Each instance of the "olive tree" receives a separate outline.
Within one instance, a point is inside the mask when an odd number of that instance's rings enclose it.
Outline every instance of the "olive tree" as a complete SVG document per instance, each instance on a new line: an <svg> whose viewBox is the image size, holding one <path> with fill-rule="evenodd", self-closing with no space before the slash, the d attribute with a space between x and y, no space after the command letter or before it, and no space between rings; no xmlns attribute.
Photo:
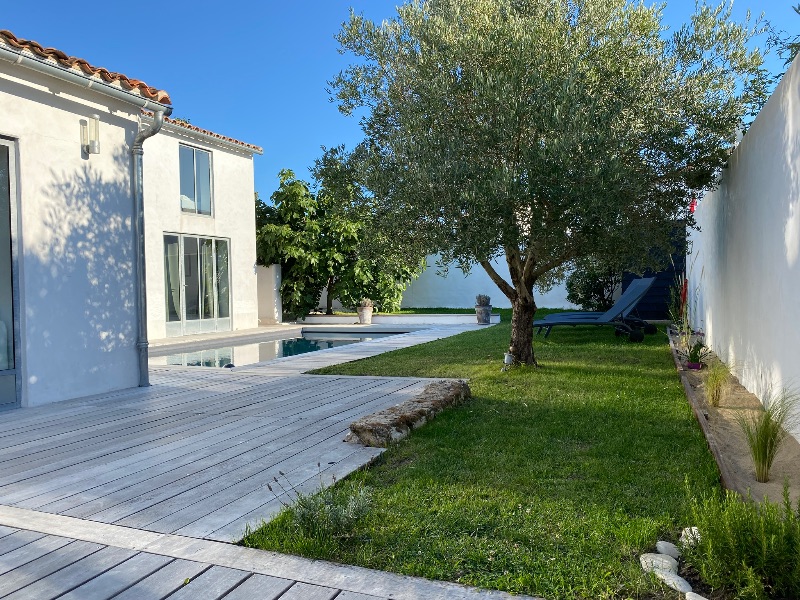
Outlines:
<svg viewBox="0 0 800 600"><path fill-rule="evenodd" d="M589 255L644 268L670 253L672 224L679 218L693 224L686 197L710 186L727 159L734 133L752 106L763 99L766 83L758 50L746 50L755 28L730 21L730 6L699 6L688 24L669 34L663 31L661 7L615 0L418 0L400 6L396 17L378 24L352 12L338 36L342 52L352 52L358 60L331 81L332 94L344 114L362 114L362 178L388 229L417 242L465 270L480 264L513 305L510 351L520 363L536 364L532 341L536 305L533 288L553 285L576 260ZM507 281L492 267L491 260L504 256L510 275Z"/></svg>

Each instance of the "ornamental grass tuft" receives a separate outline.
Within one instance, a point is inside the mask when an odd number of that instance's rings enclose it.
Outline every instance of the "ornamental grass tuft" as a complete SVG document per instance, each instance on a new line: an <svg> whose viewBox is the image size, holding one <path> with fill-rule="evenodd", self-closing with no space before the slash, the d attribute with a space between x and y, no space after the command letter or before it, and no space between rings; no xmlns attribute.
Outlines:
<svg viewBox="0 0 800 600"><path fill-rule="evenodd" d="M787 430L795 420L794 409L797 405L799 396L795 393L785 389L779 394L768 393L764 400L764 410L749 414L741 413L737 415L737 422L745 436L754 464L756 480L761 483L769 481L770 470L778 451L788 435Z"/></svg>
<svg viewBox="0 0 800 600"><path fill-rule="evenodd" d="M705 382L706 397L709 404L714 407L718 407L723 396L730 382L730 372L728 366L719 360L715 360L709 364Z"/></svg>

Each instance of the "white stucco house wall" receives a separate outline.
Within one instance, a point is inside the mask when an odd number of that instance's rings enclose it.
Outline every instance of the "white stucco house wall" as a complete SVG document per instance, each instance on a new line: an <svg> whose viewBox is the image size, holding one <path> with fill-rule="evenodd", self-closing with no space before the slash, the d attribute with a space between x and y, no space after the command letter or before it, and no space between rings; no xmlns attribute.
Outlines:
<svg viewBox="0 0 800 600"><path fill-rule="evenodd" d="M695 215L701 231L690 231L691 251L687 264L693 327L705 330L707 343L727 364L732 365L742 384L763 401L770 392L779 393L783 388L800 389L800 314L798 310L800 294L800 118L800 64L796 59L731 156L718 187L699 201ZM800 429L795 429L794 434L800 440Z"/></svg>
<svg viewBox="0 0 800 600"><path fill-rule="evenodd" d="M170 113L168 93L61 53L0 30L0 324L0 407L29 406L136 386L140 377L137 266L135 158L131 152L142 126L141 109Z"/></svg>
<svg viewBox="0 0 800 600"><path fill-rule="evenodd" d="M143 385L148 383L148 339L258 327L259 312L276 314L275 307L259 306L256 267L253 155L262 153L261 148L170 118L171 100L166 92L0 30L0 408L36 405Z"/></svg>
<svg viewBox="0 0 800 600"><path fill-rule="evenodd" d="M151 340L191 334L257 328L259 315L256 261L253 155L263 153L260 147L220 135L179 120L166 119L162 130L148 142L144 171L148 335ZM152 123L151 116L143 116L145 124Z"/></svg>

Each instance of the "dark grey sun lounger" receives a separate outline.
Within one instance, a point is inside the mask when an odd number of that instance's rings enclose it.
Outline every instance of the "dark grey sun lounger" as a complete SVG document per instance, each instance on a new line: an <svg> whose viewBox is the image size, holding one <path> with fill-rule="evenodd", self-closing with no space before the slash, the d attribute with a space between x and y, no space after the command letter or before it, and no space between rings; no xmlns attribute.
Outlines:
<svg viewBox="0 0 800 600"><path fill-rule="evenodd" d="M644 333L640 330L647 325L643 320L629 316L652 285L656 278L641 278L632 281L626 290L617 300L611 309L603 313L599 312L571 312L553 313L542 319L535 321L533 325L538 333L545 329L545 337L549 336L552 327L559 325L612 325L618 333L628 335L632 341L642 341Z"/></svg>

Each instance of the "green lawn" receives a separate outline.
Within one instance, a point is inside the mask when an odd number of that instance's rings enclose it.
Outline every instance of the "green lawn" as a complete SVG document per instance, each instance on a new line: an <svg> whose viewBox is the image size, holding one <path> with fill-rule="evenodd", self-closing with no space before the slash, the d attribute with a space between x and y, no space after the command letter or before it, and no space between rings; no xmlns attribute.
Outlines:
<svg viewBox="0 0 800 600"><path fill-rule="evenodd" d="M685 479L698 493L716 486L717 470L686 400L669 353L663 332L635 345L614 336L610 328L556 328L549 339L535 338L540 369L520 368L501 374L501 360L509 338L508 311L501 325L319 371L339 374L468 378L475 398L462 407L451 409L386 452L378 464L337 484L345 488L364 484L373 490L373 507L350 534L324 544L298 534L285 514L247 537L245 544L396 572L545 597L549 600L580 598L662 597L640 574L637 555L652 548L659 537L674 539L685 523L686 502Z"/></svg>

